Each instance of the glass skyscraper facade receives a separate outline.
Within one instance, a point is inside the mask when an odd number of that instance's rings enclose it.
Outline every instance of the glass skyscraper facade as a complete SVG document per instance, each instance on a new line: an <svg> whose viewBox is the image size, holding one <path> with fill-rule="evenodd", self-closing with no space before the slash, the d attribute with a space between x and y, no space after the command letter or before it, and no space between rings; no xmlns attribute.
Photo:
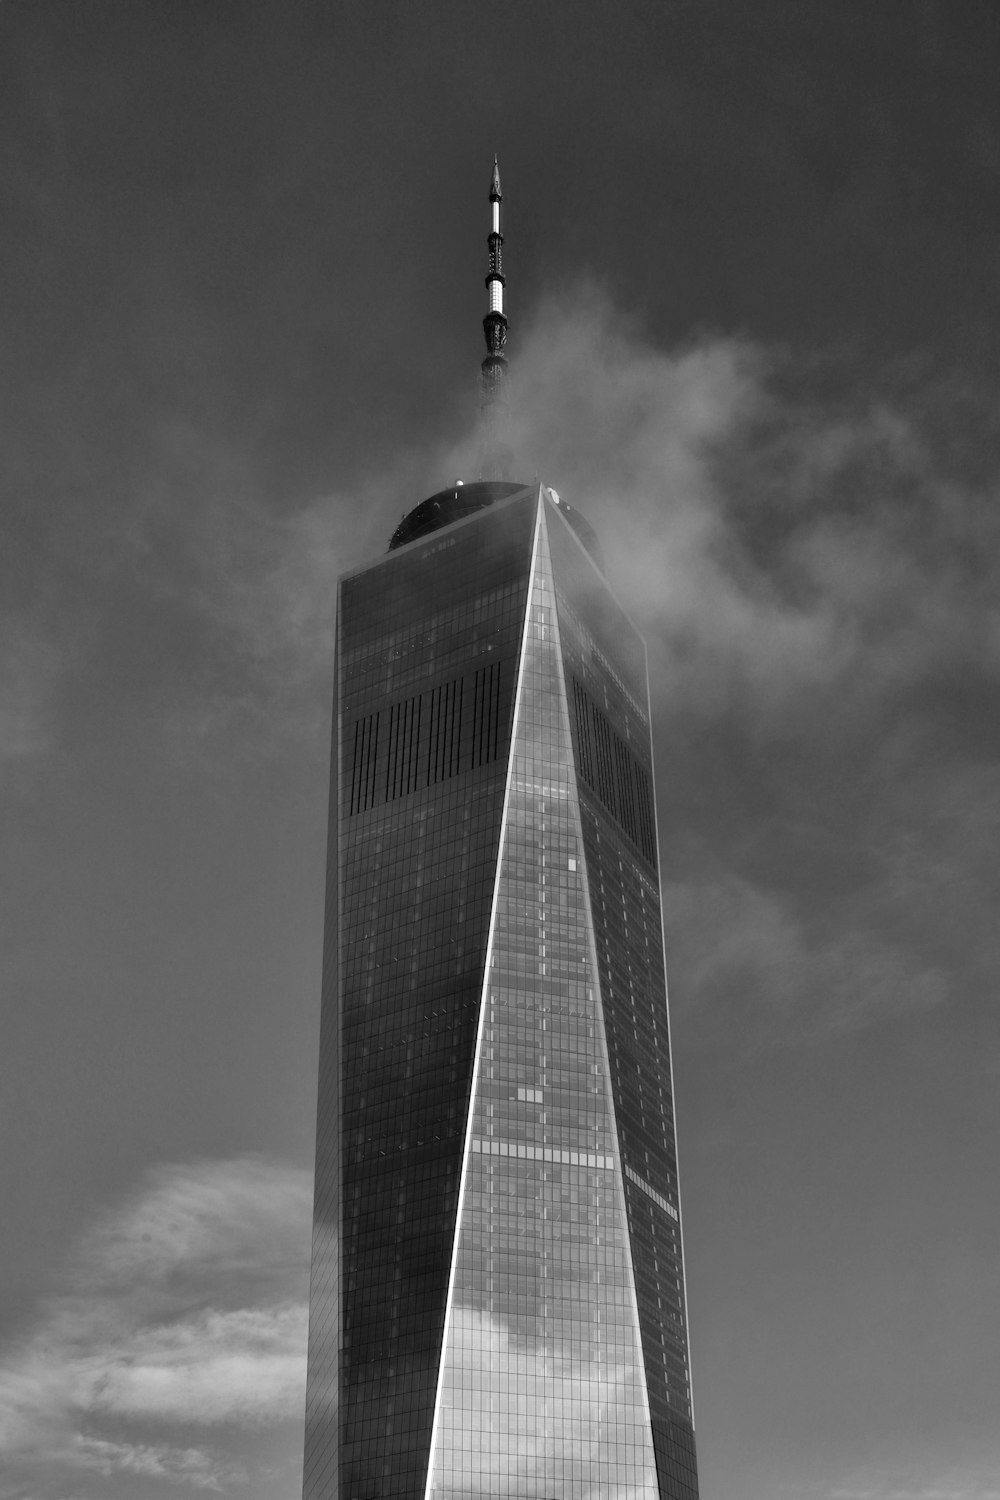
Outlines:
<svg viewBox="0 0 1000 1500"><path fill-rule="evenodd" d="M473 1496L534 1500L693 1500L697 1497L644 646L605 583L588 526L544 486L498 482L460 487L424 502L401 524L385 559L343 578L339 589L304 1480L304 1500L453 1500Z"/></svg>

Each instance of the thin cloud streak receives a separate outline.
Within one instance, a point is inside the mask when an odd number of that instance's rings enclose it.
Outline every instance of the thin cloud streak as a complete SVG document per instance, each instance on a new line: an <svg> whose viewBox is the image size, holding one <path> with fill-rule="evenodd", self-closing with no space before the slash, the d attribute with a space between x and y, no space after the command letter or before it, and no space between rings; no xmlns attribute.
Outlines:
<svg viewBox="0 0 1000 1500"><path fill-rule="evenodd" d="M972 1465L964 1465L930 1474L924 1470L920 1475L910 1472L908 1465L889 1474L871 1473L860 1475L829 1491L828 1500L1000 1500L1000 1473L993 1465L979 1469Z"/></svg>
<svg viewBox="0 0 1000 1500"><path fill-rule="evenodd" d="M830 1492L830 1500L1000 1500L1000 1490L995 1483L988 1483L985 1487L974 1482L960 1484L956 1486L932 1484L915 1487L879 1486L856 1489L851 1488L837 1489Z"/></svg>

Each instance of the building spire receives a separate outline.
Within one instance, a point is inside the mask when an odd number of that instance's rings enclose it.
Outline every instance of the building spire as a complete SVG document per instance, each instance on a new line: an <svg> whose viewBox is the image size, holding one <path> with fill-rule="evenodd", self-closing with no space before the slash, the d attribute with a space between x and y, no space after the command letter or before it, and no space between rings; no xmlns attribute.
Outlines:
<svg viewBox="0 0 1000 1500"><path fill-rule="evenodd" d="M487 313L483 321L486 352L481 368L481 424L482 452L480 477L487 480L502 478L503 460L502 448L506 425L507 407L505 388L507 372L505 349L508 325L504 310L504 292L505 280L502 270L502 254L503 236L500 230L500 206L502 199L498 162L495 156L490 186L491 228L488 238L489 254L489 269L486 279L489 300Z"/></svg>

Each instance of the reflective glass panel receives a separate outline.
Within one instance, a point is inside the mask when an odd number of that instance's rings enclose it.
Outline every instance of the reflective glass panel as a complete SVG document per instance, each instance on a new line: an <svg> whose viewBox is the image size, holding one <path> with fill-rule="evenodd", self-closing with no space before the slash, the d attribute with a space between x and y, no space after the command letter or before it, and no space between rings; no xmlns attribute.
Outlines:
<svg viewBox="0 0 1000 1500"><path fill-rule="evenodd" d="M511 1497L654 1497L658 1494L596 965L544 511L540 516L514 722L514 733L459 1218L459 1236L445 1340L443 1376L432 1446L431 1494L443 1500L474 1494Z"/></svg>

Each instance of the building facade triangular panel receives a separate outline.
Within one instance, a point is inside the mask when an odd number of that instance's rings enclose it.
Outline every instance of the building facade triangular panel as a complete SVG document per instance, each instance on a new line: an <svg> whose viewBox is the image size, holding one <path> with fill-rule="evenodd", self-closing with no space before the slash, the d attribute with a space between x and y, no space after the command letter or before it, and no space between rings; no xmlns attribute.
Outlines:
<svg viewBox="0 0 1000 1500"><path fill-rule="evenodd" d="M509 1497L601 1493L609 1484L650 1500L658 1494L596 963L544 505L539 505L515 713L460 1202L455 1268L449 1302L428 1489L431 1500L452 1500L479 1493Z"/></svg>

